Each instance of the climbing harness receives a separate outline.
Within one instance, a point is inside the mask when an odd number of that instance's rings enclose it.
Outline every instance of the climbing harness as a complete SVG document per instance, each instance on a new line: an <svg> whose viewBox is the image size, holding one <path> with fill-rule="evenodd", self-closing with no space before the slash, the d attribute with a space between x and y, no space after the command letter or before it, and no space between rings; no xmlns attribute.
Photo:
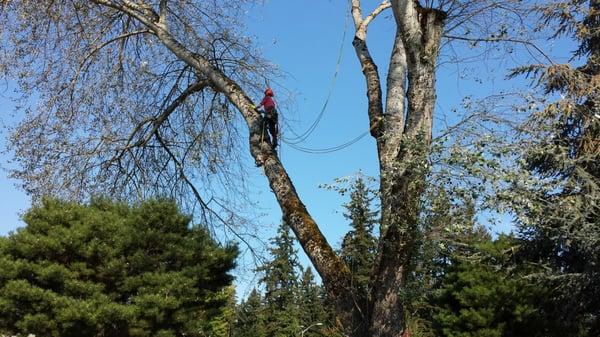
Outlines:
<svg viewBox="0 0 600 337"><path fill-rule="evenodd" d="M308 128L303 132L299 134L295 132L291 126L282 117L282 121L294 136L290 138L284 137L281 131L278 118L276 127L280 142L290 146L292 148L299 151L312 154L326 154L342 150L356 143L370 133L370 130L366 131L355 137L341 144L335 146L323 148L309 148L298 144L305 142L316 129L323 117L326 111L335 87L340 70L343 57L344 46L349 24L350 16L350 9L345 18L344 29L337 59L336 66L332 79L330 87L323 105L318 115ZM273 94L272 90L270 91L270 86L267 79L264 80L267 87L264 95ZM264 137L264 129L266 125L266 120L263 124L262 137Z"/></svg>
<svg viewBox="0 0 600 337"><path fill-rule="evenodd" d="M277 148L278 142L277 142L279 130L278 129L278 114L275 101L273 100L274 94L273 90L268 86L264 92L264 97L261 101L258 107L253 105L252 106L253 110L265 115L262 117L261 134L261 143L264 142L265 135L267 131L270 136L271 144L274 150ZM263 108L261 111L257 108L262 106Z"/></svg>

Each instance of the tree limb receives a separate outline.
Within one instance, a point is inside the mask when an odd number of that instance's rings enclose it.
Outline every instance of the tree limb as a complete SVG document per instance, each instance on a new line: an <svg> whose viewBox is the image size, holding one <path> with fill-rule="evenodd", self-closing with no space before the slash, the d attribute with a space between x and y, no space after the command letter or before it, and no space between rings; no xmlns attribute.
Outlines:
<svg viewBox="0 0 600 337"><path fill-rule="evenodd" d="M394 45L392 50L387 78L387 85L384 132L385 145L380 160L383 167L390 167L392 161L394 161L399 150L402 139L404 128L406 89L407 66L406 53L401 34L398 30L395 37Z"/></svg>
<svg viewBox="0 0 600 337"><path fill-rule="evenodd" d="M386 9L390 8L391 7L391 3L389 0L385 0L377 7L366 17L362 21L360 25L360 29L356 29L359 30L364 29L366 33L367 26L371 23L372 19L373 20L382 12Z"/></svg>
<svg viewBox="0 0 600 337"><path fill-rule="evenodd" d="M360 0L352 0L352 14L355 25L355 36L353 42L354 49L361 65L362 71L365 77L367 87L368 107L368 113L370 124L370 129L371 135L377 140L378 150L382 148L383 144L380 136L383 132L382 126L383 110L381 82L379 75L378 69L369 51L366 41L366 32L369 22L371 22L375 16L385 9L387 1L385 1L378 6L374 12L369 15L368 19L363 20Z"/></svg>
<svg viewBox="0 0 600 337"><path fill-rule="evenodd" d="M167 119L189 96L206 88L210 84L204 80L203 81L199 81L189 86L174 100L165 108L161 114L156 117L148 118L137 124L133 131L130 134L124 148L122 148L119 154L112 160L119 160L123 157L125 153L133 148L145 146L149 142L151 138L158 130ZM136 142L132 144L131 143L137 133L149 122L152 122L152 128L146 137L141 138Z"/></svg>
<svg viewBox="0 0 600 337"><path fill-rule="evenodd" d="M327 241L299 197L291 180L282 165L272 147L262 136L262 128L263 118L254 110L252 101L239 85L214 66L203 56L193 53L177 40L166 28L156 24L146 16L133 9L104 0L93 0L97 3L122 11L134 17L154 31L161 43L175 55L204 76L215 90L224 94L233 105L240 111L249 129L249 139L250 151L257 164L262 166L265 174L282 210L284 219L294 231L300 243L323 279L330 293L341 305L345 305L348 300L344 297L350 286L350 273L348 268L337 255Z"/></svg>
<svg viewBox="0 0 600 337"><path fill-rule="evenodd" d="M151 29L157 29L158 25L154 22L154 18L148 17L148 11L144 11L144 8L137 4L130 1L124 0L122 4L118 4L111 1L105 0L92 0L93 3L111 8L126 14L136 19L146 26Z"/></svg>
<svg viewBox="0 0 600 337"><path fill-rule="evenodd" d="M169 156L175 165L181 177L192 192L197 201L201 206L203 210L209 212L214 216L236 236L241 241L245 244L254 256L258 256L258 255L247 240L235 231L229 222L224 219L221 215L209 206L210 200L206 202L194 184L187 176L184 170L184 165L175 155L163 139L158 130L154 130L153 134L162 147Z"/></svg>
<svg viewBox="0 0 600 337"><path fill-rule="evenodd" d="M552 58L540 47L536 44L530 41L520 39L504 37L475 38L468 37L462 36L457 36L444 34L443 37L449 39L455 40L459 40L473 42L485 42L489 43L500 42L506 42L522 44L533 48L541 55L552 65L556 65Z"/></svg>
<svg viewBox="0 0 600 337"><path fill-rule="evenodd" d="M394 17L401 34L408 55L413 58L417 58L420 50L422 32L420 26L418 9L420 6L417 0L392 0L392 6Z"/></svg>
<svg viewBox="0 0 600 337"><path fill-rule="evenodd" d="M161 0L159 6L159 23L165 28L167 28L167 10L168 12L167 5L167 0Z"/></svg>

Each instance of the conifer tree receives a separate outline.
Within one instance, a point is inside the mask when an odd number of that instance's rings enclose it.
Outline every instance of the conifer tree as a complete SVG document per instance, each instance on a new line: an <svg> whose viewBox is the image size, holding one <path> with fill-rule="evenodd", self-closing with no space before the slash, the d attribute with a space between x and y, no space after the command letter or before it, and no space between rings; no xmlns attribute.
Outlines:
<svg viewBox="0 0 600 337"><path fill-rule="evenodd" d="M298 303L298 271L300 267L290 228L283 222L277 230L277 235L271 241L271 246L269 250L271 256L271 260L259 268L259 271L264 271L264 275L261 281L265 288L264 302L265 316L265 332L267 336L280 337L296 336L300 330L300 313Z"/></svg>
<svg viewBox="0 0 600 337"><path fill-rule="evenodd" d="M304 335L308 337L323 336L322 330L328 325L328 318L326 310L324 306L321 287L315 283L314 276L311 268L307 267L303 272L299 292L300 318L300 323L304 328L308 328L312 325L314 325L314 329L309 329Z"/></svg>
<svg viewBox="0 0 600 337"><path fill-rule="evenodd" d="M211 331L210 335L213 337L232 337L234 332L234 324L236 317L235 288L233 285L223 289L218 295L225 303L222 309L222 314L215 319L210 322Z"/></svg>
<svg viewBox="0 0 600 337"><path fill-rule="evenodd" d="M350 201L343 206L346 210L344 217L349 220L351 229L344 237L341 248L341 256L351 270L353 287L366 296L368 296L371 272L375 261L375 257L377 246L377 240L373 233L376 223L377 212L372 210L372 202L374 198L365 183L364 179L359 176L351 187L350 197Z"/></svg>
<svg viewBox="0 0 600 337"><path fill-rule="evenodd" d="M492 242L490 235L482 231L474 231L466 243L471 253L454 252L451 257L440 287L432 303L435 307L434 324L437 331L436 336L453 337L473 337L480 336L491 337L548 336L548 332L555 326L554 322L545 322L538 312L538 300L544 296L544 289L536 286L514 270L509 273L505 268L513 257L515 242L514 237L502 236Z"/></svg>
<svg viewBox="0 0 600 337"><path fill-rule="evenodd" d="M549 1L540 7L543 24L550 27L556 37L569 37L579 44L571 62L566 64L534 65L518 69L515 73L537 74L545 97L556 93L560 98L533 115L525 126L528 142L525 153L521 157L524 163L523 168L529 172L528 181L515 182L507 198L518 216L520 236L525 257L528 262L538 264L541 272L535 274L542 285L556 290L545 307L549 321L562 321L562 329L554 332L558 336L600 336L600 81L600 0L575 0L570 1Z"/></svg>
<svg viewBox="0 0 600 337"><path fill-rule="evenodd" d="M238 307L236 313L236 320L234 328L234 337L266 337L264 322L265 324L264 310L260 293L254 288L249 295L246 300L242 301Z"/></svg>
<svg viewBox="0 0 600 337"><path fill-rule="evenodd" d="M190 218L180 213L175 204L168 201L148 201L134 207L99 199L85 205L46 199L41 205L30 210L23 218L27 226L8 236L0 238L0 335L24 335L73 337L86 336L124 337L143 336L226 336L227 303L231 298L231 272L237 252L236 246L219 246L202 227L190 225Z"/></svg>
<svg viewBox="0 0 600 337"><path fill-rule="evenodd" d="M407 325L411 332L419 336L434 336L437 332L433 329L436 304L431 300L435 293L442 287L442 283L446 278L453 259L463 258L468 259L473 253L470 246L479 238L488 236L487 232L482 228L475 225L474 212L471 200L465 198L452 200L450 196L452 192L441 186L429 186L423 208L423 218L418 229L418 240L413 257L413 272L408 275L406 286L401 293L404 297L407 308L412 314L407 319Z"/></svg>

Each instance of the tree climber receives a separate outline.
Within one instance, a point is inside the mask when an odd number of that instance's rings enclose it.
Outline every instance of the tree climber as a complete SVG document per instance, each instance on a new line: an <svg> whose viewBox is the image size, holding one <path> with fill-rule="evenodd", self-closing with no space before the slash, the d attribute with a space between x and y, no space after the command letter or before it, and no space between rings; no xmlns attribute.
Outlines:
<svg viewBox="0 0 600 337"><path fill-rule="evenodd" d="M256 111L264 113L264 118L266 125L268 131L271 137L273 149L275 150L278 144L277 140L278 134L278 115L275 102L273 98L275 94L271 88L267 88L265 91L265 96L257 107L255 107ZM261 106L265 110L258 110Z"/></svg>

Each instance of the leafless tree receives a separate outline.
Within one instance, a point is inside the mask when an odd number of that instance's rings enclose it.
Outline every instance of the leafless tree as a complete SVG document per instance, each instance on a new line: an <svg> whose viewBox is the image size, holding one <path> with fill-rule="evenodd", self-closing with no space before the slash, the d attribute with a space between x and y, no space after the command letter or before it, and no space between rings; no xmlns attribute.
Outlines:
<svg viewBox="0 0 600 337"><path fill-rule="evenodd" d="M241 220L238 206L251 201L244 199L245 161L239 154L244 152L242 122L229 100L217 90L207 77L163 46L154 31L135 17L141 15L154 21L156 15L149 4L134 5L136 16L89 1L50 1L40 2L6 1L2 6L4 46L0 63L9 76L18 80L25 99L40 92L40 107L27 111L25 118L12 132L11 141L18 168L12 175L23 181L23 188L34 198L48 194L79 199L95 194L106 194L122 198L141 198L154 195L173 197L196 208L206 222L233 225ZM263 80L258 74L277 72L268 63L258 57L248 38L241 35L237 28L246 3L219 1L197 2L179 1L168 3L171 36L189 47L189 53L203 57L213 67L251 91L262 86Z"/></svg>
<svg viewBox="0 0 600 337"><path fill-rule="evenodd" d="M51 194L80 198L90 193L105 193L135 198L158 194L193 196L204 215L228 223L220 214L227 207L221 194L239 195L237 180L244 177L241 136L248 135L250 154L264 172L289 225L322 278L337 311L340 325L349 336L405 336L405 314L399 291L403 288L410 266L428 166L428 156L432 138L436 67L444 35L470 41L492 42L503 38L509 25L522 19L519 0L384 0L367 13L360 0L350 0L355 29L353 44L365 78L370 132L376 141L380 168L381 228L377 261L372 270L372 289L367 293L351 292L351 272L331 247L296 192L292 182L264 134L263 121L250 98L263 80L260 75L271 66L259 57L248 39L238 34L243 9L250 1L134 0L2 0L2 43L11 47L0 54L0 68L19 80L24 92L41 94L42 107L29 113L12 134L11 142L20 168L14 174L31 195ZM385 85L367 44L367 28L383 11L392 11L396 29Z"/></svg>

